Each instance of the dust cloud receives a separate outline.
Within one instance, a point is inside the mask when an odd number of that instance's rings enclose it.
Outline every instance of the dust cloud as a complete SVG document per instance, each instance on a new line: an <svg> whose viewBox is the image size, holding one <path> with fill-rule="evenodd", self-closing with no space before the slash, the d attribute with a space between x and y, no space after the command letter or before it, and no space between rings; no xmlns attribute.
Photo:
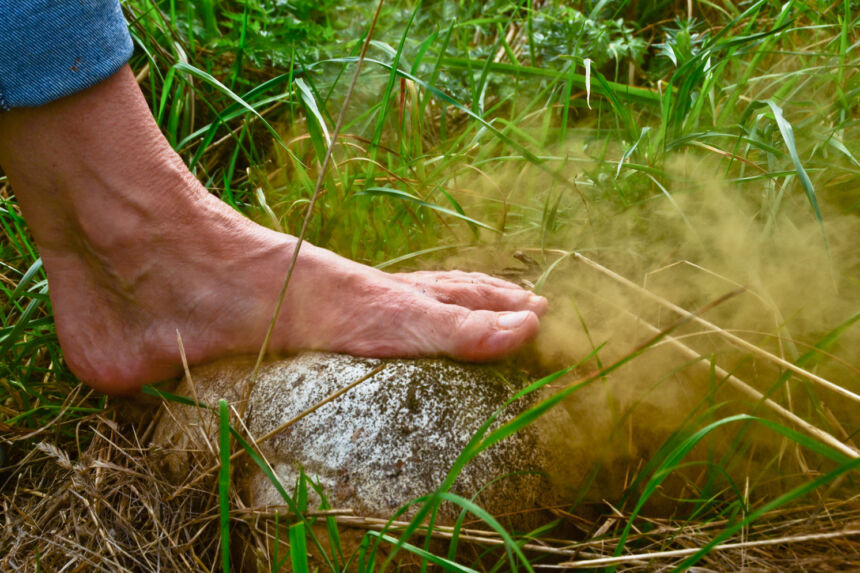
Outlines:
<svg viewBox="0 0 860 573"><path fill-rule="evenodd" d="M668 301L694 312L741 286L745 290L703 313L703 318L777 356L794 363L860 310L860 222L855 214L846 214L826 189L818 189L824 223L820 225L797 181L785 186L763 179L742 186L725 181L717 164L688 156L675 156L663 166L670 176L653 181L645 173L597 174L585 163L572 163L563 177L576 185L566 186L537 167L510 168L456 181L463 194L476 198L466 211L492 224L506 224L504 238L488 238L492 246L462 250L443 263L447 267L471 268L539 284L550 301L550 312L543 318L541 335L519 360L536 359L545 373L589 358L557 388L621 360L654 334L644 323L663 329L677 322L679 315L564 252L577 252ZM860 405L795 376L780 385L781 370L773 362L737 348L699 324L686 323L671 334L703 358L694 361L665 341L573 394L564 405L570 416L569 427L555 429L569 454L562 480L579 487L593 467L602 468L590 496L617 493L675 429L694 431L719 418L743 412L779 419L725 382L711 367L716 364L842 440L860 430ZM830 345L806 361L805 367L854 392L860 392L860 324L852 324ZM732 457L736 472L750 474L754 457L765 467L784 443L770 431L758 426L746 437L762 447L749 455ZM723 453L742 427L736 424L712 435L698 451L698 457ZM806 463L801 453L781 457L779 464ZM587 207L575 188L588 194Z"/></svg>

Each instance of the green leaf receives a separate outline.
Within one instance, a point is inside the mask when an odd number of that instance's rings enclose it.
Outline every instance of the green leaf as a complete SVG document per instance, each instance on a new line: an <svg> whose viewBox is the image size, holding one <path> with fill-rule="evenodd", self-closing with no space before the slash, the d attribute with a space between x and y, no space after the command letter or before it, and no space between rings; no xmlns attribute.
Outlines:
<svg viewBox="0 0 860 573"><path fill-rule="evenodd" d="M212 85L246 110L258 118L279 144L292 156L292 152L288 148L278 132L256 111L256 109L218 80L208 73L184 62L179 62L173 66L178 71L184 72L188 74L203 80Z"/></svg>
<svg viewBox="0 0 860 573"><path fill-rule="evenodd" d="M373 44L385 46L393 59L391 66L388 81L381 102L374 133L371 139L372 151L371 157L374 158L382 137L383 127L388 113L401 59L403 56L404 48L408 33L421 4L417 3L405 27L396 51L391 53L391 47L386 44L374 41Z"/></svg>
<svg viewBox="0 0 860 573"><path fill-rule="evenodd" d="M13 327L5 334L0 339L0 355L5 355L16 341L23 335L27 328L35 322L31 319L36 311L45 301L43 297L34 297L28 304L17 320ZM39 295L48 293L48 286L44 285L39 291Z"/></svg>
<svg viewBox="0 0 860 573"><path fill-rule="evenodd" d="M418 197L407 192L396 189L384 187L374 187L355 194L355 196L389 196L405 200L460 219L472 225L474 225L499 233L499 230L487 224L467 216L459 212L436 205L423 200Z"/></svg>
<svg viewBox="0 0 860 573"><path fill-rule="evenodd" d="M299 95L306 113L308 130L319 162L322 163L324 159L329 146L331 145L331 138L326 125L325 120L320 112L312 92L308 85L304 82L302 78L297 78L293 81L299 89Z"/></svg>
<svg viewBox="0 0 860 573"><path fill-rule="evenodd" d="M798 499L819 488L833 482L841 476L851 471L860 470L860 457L844 463L834 470L814 480L799 486L763 505L747 517L730 526L701 548L698 552L679 564L675 571L686 571L694 564L719 544L764 515Z"/></svg>
<svg viewBox="0 0 860 573"><path fill-rule="evenodd" d="M8 297L8 301L3 310L4 312L8 312L9 308L9 304L17 302L17 300L36 276L38 275L42 268L42 260L41 257L35 260L21 278L13 291Z"/></svg>
<svg viewBox="0 0 860 573"><path fill-rule="evenodd" d="M461 565L411 544L397 539L385 534L374 531L369 531L366 535L378 538L398 546L435 564L440 566L447 571L455 571L461 573L477 573L477 571L468 567Z"/></svg>
<svg viewBox="0 0 860 573"><path fill-rule="evenodd" d="M850 159L851 162L858 167L860 167L860 162L846 147L842 142L834 136L831 136L827 141L828 144Z"/></svg>
<svg viewBox="0 0 860 573"><path fill-rule="evenodd" d="M147 385L142 387L141 392L145 394L173 402L179 403L185 405L194 406L209 409L210 407L203 403L197 402L191 398L171 393L160 389L152 385Z"/></svg>
<svg viewBox="0 0 860 573"><path fill-rule="evenodd" d="M795 166L798 177L816 216L820 224L824 222L821 214L813 185L801 161L797 151L792 127L790 123L784 118L782 108L771 100L766 100L772 111L780 132Z"/></svg>
<svg viewBox="0 0 860 573"><path fill-rule="evenodd" d="M739 414L716 421L703 428L679 444L666 458L654 472L639 498L632 512L620 537L614 553L615 557L621 555L634 522L647 501L658 489L662 482L680 467L680 463L693 448L706 436L711 432L724 425L740 421L751 421L759 423L777 432L812 451L843 465L849 460L845 455L807 436L773 421L744 414Z"/></svg>
<svg viewBox="0 0 860 573"><path fill-rule="evenodd" d="M309 571L305 524L302 521L290 527L289 532L289 539L290 559L294 573L308 573Z"/></svg>
<svg viewBox="0 0 860 573"><path fill-rule="evenodd" d="M219 524L221 543L221 557L222 569L225 573L229 573L231 564L230 551L229 504L230 480L230 433L229 406L226 400L222 399L219 402L219 454L221 462L218 479L219 505Z"/></svg>
<svg viewBox="0 0 860 573"><path fill-rule="evenodd" d="M634 153L638 146L645 136L647 134L650 132L650 127L646 126L647 127L643 127L639 136L632 146L629 147L624 153L619 161L616 169L615 178L617 179L620 173L620 171L626 160Z"/></svg>

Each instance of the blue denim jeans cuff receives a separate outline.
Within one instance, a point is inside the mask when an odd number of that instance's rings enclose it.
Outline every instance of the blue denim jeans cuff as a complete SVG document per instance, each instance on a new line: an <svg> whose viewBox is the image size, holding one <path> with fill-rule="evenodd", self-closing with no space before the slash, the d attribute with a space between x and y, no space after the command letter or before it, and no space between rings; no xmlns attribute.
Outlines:
<svg viewBox="0 0 860 573"><path fill-rule="evenodd" d="M0 0L0 109L38 106L90 87L110 77L128 61L133 51L133 44L118 0Z"/></svg>

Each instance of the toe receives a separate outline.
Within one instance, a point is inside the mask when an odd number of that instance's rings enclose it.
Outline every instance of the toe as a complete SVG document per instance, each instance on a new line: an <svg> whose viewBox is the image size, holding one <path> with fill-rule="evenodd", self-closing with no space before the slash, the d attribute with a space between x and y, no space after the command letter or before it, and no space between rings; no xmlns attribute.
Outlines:
<svg viewBox="0 0 860 573"><path fill-rule="evenodd" d="M547 310L547 302L545 298L534 294L524 289L499 288L488 284L468 284L456 282L442 282L431 285L422 286L423 292L441 302L463 306L472 310L510 311L529 310L540 316Z"/></svg>
<svg viewBox="0 0 860 573"><path fill-rule="evenodd" d="M451 337L452 343L451 356L470 361L487 361L501 358L515 350L537 334L539 327L539 320L537 314L529 310L513 312L494 312L480 310L467 312Z"/></svg>
<svg viewBox="0 0 860 573"><path fill-rule="evenodd" d="M449 271L418 271L407 273L399 273L394 276L400 279L413 284L431 284L454 283L468 285L488 285L500 288L516 290L525 290L520 286L509 281L478 272L467 272L456 270Z"/></svg>
<svg viewBox="0 0 860 573"><path fill-rule="evenodd" d="M459 305L474 310L508 311L529 310L540 316L546 312L548 304L546 299L510 282L481 273L455 271L421 271L397 274L392 276L417 288L423 293L441 302Z"/></svg>

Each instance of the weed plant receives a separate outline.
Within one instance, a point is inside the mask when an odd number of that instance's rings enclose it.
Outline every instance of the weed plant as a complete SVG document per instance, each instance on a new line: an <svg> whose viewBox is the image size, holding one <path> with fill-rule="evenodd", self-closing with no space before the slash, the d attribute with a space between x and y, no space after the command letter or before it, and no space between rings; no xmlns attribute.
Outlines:
<svg viewBox="0 0 860 573"><path fill-rule="evenodd" d="M256 555L260 569L310 571L307 549L319 548L323 569L372 571L388 565L377 550L381 543L445 570L533 570L541 567L676 568L803 570L858 567L857 508L860 279L857 251L860 208L860 84L856 1L655 1L383 3L353 98L344 100L376 2L233 0L127 0L124 6L137 47L131 65L168 140L212 193L263 224L295 233L301 227L326 152L334 152L305 238L318 245L386 270L462 265L510 277L549 295L554 308L537 343L518 358L538 379L524 391L544 394L541 405L493 431L489 420L458 459L441 488L414 502L418 515L369 529L354 555L339 552L342 521L307 504L311 480L281 485L220 405L221 469L201 512L172 521L143 503L156 523L206 523L206 536L172 533L200 568L226 570L238 564L231 539L259 540L257 525L242 516L230 480L230 447L246 449L282 492L289 516L262 517L277 549ZM48 483L33 464L54 460L69 473L83 450L105 447L105 424L116 433L116 406L79 385L65 367L53 328L46 278L9 184L2 178L0 397L2 515L12 524L17 503L45 509L43 500L22 498L18 482L37 492ZM550 508L545 526L533 532L508 531L499 520L448 490L465 463L553 407L607 412L570 433L596 452L568 477L576 493L567 507ZM16 539L7 526L1 546L15 549L0 564L90 562L80 538L72 550L32 532ZM99 550L99 562L148 571L155 564L134 534L115 551ZM437 526L433 518L440 503L458 503L464 514L453 528ZM441 554L428 540L443 533L450 542ZM332 142L336 117L347 106L341 135ZM740 285L747 288L717 305L709 304ZM478 541L462 532L466 526L484 531ZM124 441L126 452L144 447L136 438ZM671 302L702 315L671 311Z"/></svg>

